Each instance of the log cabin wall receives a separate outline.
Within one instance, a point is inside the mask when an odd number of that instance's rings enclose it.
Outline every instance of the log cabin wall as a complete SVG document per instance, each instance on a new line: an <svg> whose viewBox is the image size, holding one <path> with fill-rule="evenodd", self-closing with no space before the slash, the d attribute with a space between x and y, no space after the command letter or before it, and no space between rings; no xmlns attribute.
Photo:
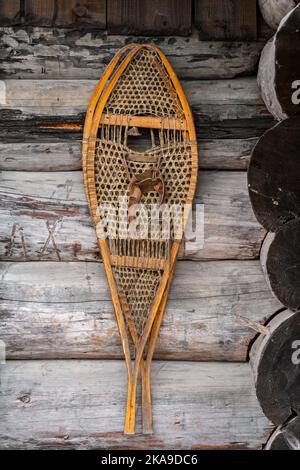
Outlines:
<svg viewBox="0 0 300 470"><path fill-rule="evenodd" d="M272 33L257 13L255 0L239 1L123 1L3 0L0 5L1 41L0 123L1 191L1 309L0 338L6 345L6 365L1 365L0 448L57 448L137 448L262 449L273 427L259 406L248 362L248 348L266 320L282 307L269 290L259 263L260 247L266 232L255 219L248 196L246 174L250 154L259 137L275 123L261 99L256 82L257 66L261 50ZM82 125L89 98L102 72L117 50L129 42L153 42L166 54L183 85L192 108L197 129L200 170L196 201L205 204L205 249L190 253L183 245L156 350L152 375L153 391L154 435L126 437L122 434L126 385L126 372L115 318L85 198L81 168Z"/></svg>

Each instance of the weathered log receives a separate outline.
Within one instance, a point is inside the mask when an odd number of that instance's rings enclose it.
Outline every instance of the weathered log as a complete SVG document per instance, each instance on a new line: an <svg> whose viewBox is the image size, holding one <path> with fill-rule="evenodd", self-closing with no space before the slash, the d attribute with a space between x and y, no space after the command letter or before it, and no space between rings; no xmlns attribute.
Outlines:
<svg viewBox="0 0 300 470"><path fill-rule="evenodd" d="M299 0L259 0L259 6L263 17L266 22L269 26L275 30L277 29L281 21L299 2Z"/></svg>
<svg viewBox="0 0 300 470"><path fill-rule="evenodd" d="M236 39L243 40L254 40L257 36L257 23L256 0L227 0L194 0L195 18L195 23L200 30L201 37L205 39L224 40L232 40Z"/></svg>
<svg viewBox="0 0 300 470"><path fill-rule="evenodd" d="M0 266L1 280L0 292L1 308L0 339L6 343L6 354L8 359L60 359L81 358L114 359L123 357L122 349L107 283L101 263L28 262L22 263L3 262ZM246 361L249 344L270 314L280 308L280 304L271 294L266 283L258 261L199 262L182 262L177 266L174 279L155 352L155 357L166 360Z"/></svg>
<svg viewBox="0 0 300 470"><path fill-rule="evenodd" d="M300 450L300 417L296 416L283 425L278 427L272 434L265 447L265 450Z"/></svg>
<svg viewBox="0 0 300 470"><path fill-rule="evenodd" d="M188 36L191 32L192 8L192 4L191 0L187 0L183 2L180 0L165 0L162 2L159 0L110 0L107 4L107 28L109 33L113 34L154 35L166 35L175 34L181 36Z"/></svg>
<svg viewBox="0 0 300 470"><path fill-rule="evenodd" d="M298 218L284 225L275 233L268 233L263 243L261 251L261 264L267 280L273 293L284 306L294 311L299 310L300 306L300 242L300 219Z"/></svg>
<svg viewBox="0 0 300 470"><path fill-rule="evenodd" d="M8 171L68 171L81 170L82 166L81 155L81 140L73 140L69 141L63 138L56 142L28 142L0 143L0 169ZM201 169L218 170L246 170L249 162L251 153L254 146L257 142L257 138L241 139L203 139L201 133L198 139L198 143L200 150L200 159ZM144 142L138 140L136 147L137 150L142 150Z"/></svg>
<svg viewBox="0 0 300 470"><path fill-rule="evenodd" d="M97 84L97 80L22 80L8 79L1 82L1 110L13 110L22 113L15 117L20 119L21 115L30 117L45 116L75 116L86 111L90 96ZM250 77L231 80L184 80L182 84L194 112L208 115L211 120L217 120L218 113L222 110L219 119L230 119L265 115L269 115L263 104L255 78ZM238 114L239 110L238 106L245 107L251 107L250 111ZM216 106L212 111L208 111L212 105Z"/></svg>
<svg viewBox="0 0 300 470"><path fill-rule="evenodd" d="M201 106L203 114L194 113L194 117L198 139L202 138L207 140L218 139L250 139L260 137L265 131L274 126L275 122L268 112L266 116L265 106L245 105L234 105L222 106L210 104ZM56 142L67 139L68 141L82 139L82 134L84 117L84 113L74 116L38 116L22 115L22 112L11 110L2 110L0 113L0 140L5 143L20 142Z"/></svg>
<svg viewBox="0 0 300 470"><path fill-rule="evenodd" d="M2 177L0 249L2 259L11 260L94 260L98 258L98 248L94 231L88 213L81 172L36 172L3 172ZM195 203L204 203L204 249L198 243L183 246L181 256L190 259L252 259L258 257L260 246L266 231L257 223L252 212L247 189L245 172L200 172L200 181L196 194ZM198 233L198 242L202 242L203 229L200 223Z"/></svg>
<svg viewBox="0 0 300 470"><path fill-rule="evenodd" d="M299 32L300 22L300 3L283 19L273 39L268 42L262 53L259 66L258 81L263 99L268 109L276 119L281 120L300 112L300 36Z"/></svg>
<svg viewBox="0 0 300 470"><path fill-rule="evenodd" d="M253 345L250 352L250 360L254 373L257 397L266 416L276 425L284 424L294 413L300 413L300 311L294 313L288 310L285 310L274 317L267 325L270 333L266 336L260 335Z"/></svg>
<svg viewBox="0 0 300 470"><path fill-rule="evenodd" d="M129 437L123 436L124 404L124 395L126 379L126 369L123 361L8 361L1 369L0 433L1 447L7 449L61 449L65 448L88 449L106 448L111 449L213 449L260 449L270 432L271 424L263 415L256 398L248 364L228 363L154 362L152 373L153 409L155 427L153 436L144 436L139 433Z"/></svg>
<svg viewBox="0 0 300 470"><path fill-rule="evenodd" d="M255 42L211 42L199 40L199 34L196 29L188 39L177 36L152 38L148 37L112 36L102 31L84 32L77 30L32 28L28 29L20 28L0 28L0 40L1 74L2 78L81 79L93 79L97 80L117 50L130 42L155 43L163 52L171 63L180 79L187 78L215 79L239 77L245 75L251 75L255 73L260 54L266 39Z"/></svg>
<svg viewBox="0 0 300 470"><path fill-rule="evenodd" d="M300 116L295 116L285 120L268 131L262 136L253 150L249 166L248 175L248 185L250 198L255 215L259 222L268 230L273 232L289 221L300 216L300 186L299 182L300 168Z"/></svg>
<svg viewBox="0 0 300 470"><path fill-rule="evenodd" d="M0 136L4 142L11 141L37 140L42 141L46 139L54 141L58 138L77 139L82 137L82 128L84 116L90 95L96 85L96 81L90 80L6 80L2 82L0 125ZM199 137L208 139L241 138L245 139L259 136L273 124L273 119L265 107L259 94L257 84L254 78L245 78L234 80L218 80L184 81L183 85L193 110Z"/></svg>

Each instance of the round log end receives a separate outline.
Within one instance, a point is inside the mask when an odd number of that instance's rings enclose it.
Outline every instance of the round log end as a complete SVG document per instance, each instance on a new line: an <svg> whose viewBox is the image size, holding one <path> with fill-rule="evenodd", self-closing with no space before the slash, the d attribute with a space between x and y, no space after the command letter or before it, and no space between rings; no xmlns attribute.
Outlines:
<svg viewBox="0 0 300 470"><path fill-rule="evenodd" d="M269 26L275 30L277 29L281 21L297 4L299 0L259 0L259 6L263 17L266 22Z"/></svg>
<svg viewBox="0 0 300 470"><path fill-rule="evenodd" d="M300 116L294 116L278 124L263 135L253 149L248 171L248 184L249 194L253 210L257 219L264 228L273 232L288 222L300 216Z"/></svg>
<svg viewBox="0 0 300 470"><path fill-rule="evenodd" d="M266 445L264 450L300 450L300 417L295 417L290 420L284 425L279 427L273 432Z"/></svg>
<svg viewBox="0 0 300 470"><path fill-rule="evenodd" d="M260 335L253 345L250 352L250 361L254 373L257 397L266 416L276 425L281 425L294 415L300 413L300 311L294 313L288 310L285 310L274 317L267 325L270 333L264 336Z"/></svg>
<svg viewBox="0 0 300 470"><path fill-rule="evenodd" d="M290 11L282 20L275 35L264 48L259 64L258 81L262 96L269 111L278 120L282 120L292 115L300 113L300 3L295 8Z"/></svg>
<svg viewBox="0 0 300 470"><path fill-rule="evenodd" d="M274 234L269 234L264 241L261 252L261 264L272 292L283 305L293 311L300 310L300 218L288 223L281 228Z"/></svg>

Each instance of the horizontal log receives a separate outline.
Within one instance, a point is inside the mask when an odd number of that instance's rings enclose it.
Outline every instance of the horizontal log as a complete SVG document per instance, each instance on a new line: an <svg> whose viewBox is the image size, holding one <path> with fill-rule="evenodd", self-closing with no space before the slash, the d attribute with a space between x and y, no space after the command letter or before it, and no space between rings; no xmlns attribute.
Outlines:
<svg viewBox="0 0 300 470"><path fill-rule="evenodd" d="M68 261L97 259L98 253L95 231L91 224L84 192L81 172L3 172L1 187L1 227L0 252L3 260L61 260ZM195 202L204 204L205 213L204 234L204 248L202 249L196 244L182 247L181 257L191 259L252 259L258 257L260 247L265 231L257 222L252 212L247 189L246 176L244 172L201 172Z"/></svg>
<svg viewBox="0 0 300 470"><path fill-rule="evenodd" d="M113 358L123 358L122 348L102 263L32 262L22 263L3 262L0 266L1 280L1 311L0 338L5 342L7 358L26 359ZM178 263L155 353L156 358L164 359L213 361L246 361L249 344L257 333L258 323L262 323L282 305L270 294L258 261L233 261L197 263L186 261Z"/></svg>
<svg viewBox="0 0 300 470"><path fill-rule="evenodd" d="M256 398L248 364L225 363L154 362L152 369L152 379L154 435L146 436L139 433L139 427L135 436L123 436L123 429L126 388L126 370L124 361L9 361L1 367L0 438L2 449L101 449L213 449L261 449L270 433L271 424L263 415ZM141 420L138 412L137 421Z"/></svg>
<svg viewBox="0 0 300 470"><path fill-rule="evenodd" d="M39 171L68 171L81 170L82 166L81 155L81 141L77 140L69 141L65 139L57 142L28 142L0 143L0 170ZM202 139L200 134L198 141L199 149L199 163L201 169L236 170L243 170L247 169L251 153L253 148L257 142L257 138L241 139ZM138 144L135 149L138 150Z"/></svg>
<svg viewBox="0 0 300 470"><path fill-rule="evenodd" d="M264 41L252 42L208 42L199 40L199 33L195 30L189 38L175 37L160 37L150 38L144 37L112 36L100 31L86 32L75 30L31 28L30 30L21 28L1 28L0 32L2 77L24 78L79 79L98 79L108 63L119 49L130 42L154 43L166 54L177 74L181 78L231 78L255 73L257 64Z"/></svg>
<svg viewBox="0 0 300 470"><path fill-rule="evenodd" d="M8 79L1 81L1 109L8 109L19 110L22 114L30 116L70 116L85 113L90 98L99 80L22 80ZM202 113L202 105L208 114L210 105L229 106L229 112L225 109L219 119L233 117L232 105L253 106L252 114L268 115L260 96L258 86L254 77L231 80L184 80L182 83L189 101L195 112ZM259 106L259 111L254 107ZM234 108L237 114L238 108Z"/></svg>
<svg viewBox="0 0 300 470"><path fill-rule="evenodd" d="M73 139L81 138L85 112L91 95L96 85L96 80L6 80L1 82L0 125L0 135L4 142L15 141L50 140L55 141L61 137ZM198 135L198 139L210 139L239 138L246 139L260 136L267 129L274 125L274 120L265 107L259 94L256 81L254 77L233 80L186 80L182 82L193 111Z"/></svg>

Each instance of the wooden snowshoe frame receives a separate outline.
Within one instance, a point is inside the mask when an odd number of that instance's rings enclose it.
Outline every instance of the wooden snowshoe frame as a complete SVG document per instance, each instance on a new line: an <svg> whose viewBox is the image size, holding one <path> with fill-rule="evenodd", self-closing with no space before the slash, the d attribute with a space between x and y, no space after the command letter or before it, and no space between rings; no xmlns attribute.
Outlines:
<svg viewBox="0 0 300 470"><path fill-rule="evenodd" d="M133 160L137 166L139 161L156 168L156 160L167 156L170 161L179 149L183 159L189 161L185 179L185 191L182 190L182 202L191 205L196 187L198 164L198 156L195 129L190 108L180 84L171 66L160 50L151 45L140 45L132 44L121 49L110 62L95 90L88 107L84 127L82 151L84 183L91 215L95 226L101 221L97 211L101 197L101 188L105 187L105 168L100 168L104 153L111 155L112 149L116 149L115 131L118 133L118 142L122 141L123 132L127 132L126 139L127 143L128 127L133 128L132 135L137 135L136 128L157 129L160 135L168 135L173 132L174 140L166 146L164 141L150 151L143 154L125 156L126 162ZM153 355L166 303L181 240L178 236L168 242L168 250L150 241L111 242L105 238L97 237L109 285L127 366L128 384L125 424L124 433L134 435L135 429L136 391L139 371L141 375L143 430L145 434L152 433L152 414L150 380L150 372ZM115 102L113 93L117 94L122 77L134 66L134 60L140 64L141 59L154 66L161 82L165 83L168 110L174 108L172 114L148 110L146 103L144 112L139 111L138 115L121 110L117 95ZM122 292L122 268L131 273L140 268L145 275L145 283L149 279L155 287L151 290L152 296L149 312L140 320L138 316L134 317L130 311L132 306L137 304L140 299L128 299L128 285ZM124 163L123 147L117 147L119 157ZM142 296L137 309L145 309ZM160 193L163 184L159 175L158 180ZM133 343L135 359L130 358ZM119 107L115 113L113 107L116 101ZM169 196L173 192L169 187ZM133 181L142 180L135 177ZM186 212L184 224L188 216ZM139 198L144 196L139 192ZM140 323L135 323L136 317Z"/></svg>

